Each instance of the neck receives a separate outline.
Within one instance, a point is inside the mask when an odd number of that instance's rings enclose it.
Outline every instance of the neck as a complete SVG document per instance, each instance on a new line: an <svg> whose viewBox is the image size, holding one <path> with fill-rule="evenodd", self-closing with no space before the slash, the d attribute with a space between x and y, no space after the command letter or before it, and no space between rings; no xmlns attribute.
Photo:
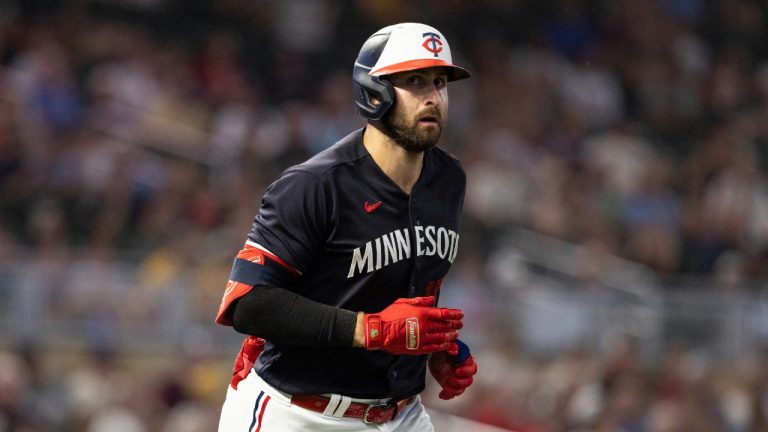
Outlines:
<svg viewBox="0 0 768 432"><path fill-rule="evenodd" d="M363 143L369 153L375 162L385 174L399 186L405 193L410 194L414 186L420 175L423 164L423 152L413 153L406 150L393 141L389 136L384 133L375 125L369 123L364 133L363 139Z"/></svg>

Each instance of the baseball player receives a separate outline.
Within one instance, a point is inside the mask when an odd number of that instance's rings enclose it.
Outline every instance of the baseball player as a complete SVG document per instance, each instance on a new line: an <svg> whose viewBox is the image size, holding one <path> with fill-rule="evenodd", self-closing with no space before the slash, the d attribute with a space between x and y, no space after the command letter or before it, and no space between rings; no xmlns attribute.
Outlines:
<svg viewBox="0 0 768 432"><path fill-rule="evenodd" d="M353 68L354 100L368 124L304 163L287 169L267 190L243 249L238 253L215 321L248 335L237 358L220 419L219 432L362 431L433 431L433 427L418 396L425 386L426 368L442 387L440 398L449 399L462 393L471 383L477 367L467 347L457 339L463 316L462 310L436 307L442 281L456 257L459 243L458 224L465 191L465 173L456 159L436 146L446 121L448 106L447 82L470 77L469 71L453 65L448 42L438 30L423 24L407 23L382 28L365 41Z"/></svg>

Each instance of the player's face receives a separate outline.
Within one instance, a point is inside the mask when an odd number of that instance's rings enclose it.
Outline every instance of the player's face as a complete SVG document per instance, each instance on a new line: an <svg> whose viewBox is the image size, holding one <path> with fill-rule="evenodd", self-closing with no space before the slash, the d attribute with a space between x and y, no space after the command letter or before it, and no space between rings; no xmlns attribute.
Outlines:
<svg viewBox="0 0 768 432"><path fill-rule="evenodd" d="M388 81L394 86L396 103L383 119L383 123L394 141L409 152L422 152L436 145L446 121L448 108L447 75L442 68L430 68L399 73L388 76Z"/></svg>

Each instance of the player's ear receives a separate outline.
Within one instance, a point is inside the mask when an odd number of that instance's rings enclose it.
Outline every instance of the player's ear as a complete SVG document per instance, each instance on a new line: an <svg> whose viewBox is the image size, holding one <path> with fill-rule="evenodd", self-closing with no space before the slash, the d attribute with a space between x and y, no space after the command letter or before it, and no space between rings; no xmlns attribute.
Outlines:
<svg viewBox="0 0 768 432"><path fill-rule="evenodd" d="M370 102L375 106L379 106L381 105L381 101L378 97L374 96L370 96Z"/></svg>

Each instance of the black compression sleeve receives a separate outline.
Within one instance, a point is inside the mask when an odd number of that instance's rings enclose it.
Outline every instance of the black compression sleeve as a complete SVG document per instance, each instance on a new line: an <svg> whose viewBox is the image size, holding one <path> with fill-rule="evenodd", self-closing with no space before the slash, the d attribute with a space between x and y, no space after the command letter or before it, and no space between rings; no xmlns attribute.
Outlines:
<svg viewBox="0 0 768 432"><path fill-rule="evenodd" d="M273 342L297 345L322 346L338 346L351 347L353 340L357 317L355 312L316 302L282 288L260 286L256 286L234 303L233 318L233 326L238 332L261 337Z"/></svg>

